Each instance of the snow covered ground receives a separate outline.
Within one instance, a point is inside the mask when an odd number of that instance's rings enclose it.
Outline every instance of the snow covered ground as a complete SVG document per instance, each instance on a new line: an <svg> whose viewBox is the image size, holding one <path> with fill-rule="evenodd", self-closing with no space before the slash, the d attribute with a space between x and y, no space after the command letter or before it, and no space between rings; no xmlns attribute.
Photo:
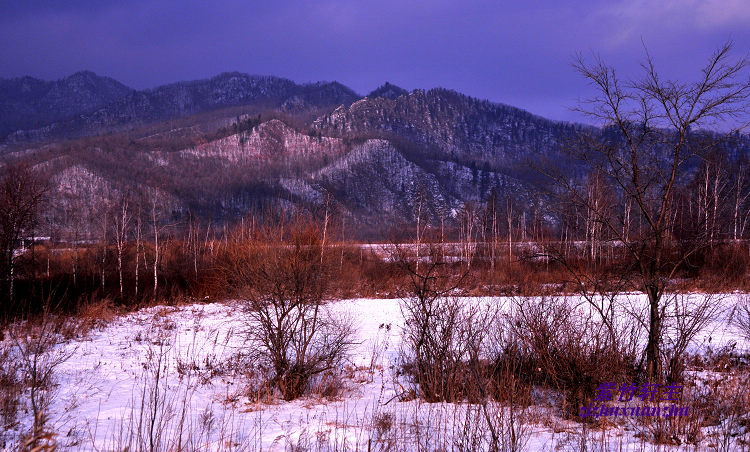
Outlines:
<svg viewBox="0 0 750 452"><path fill-rule="evenodd" d="M461 433L456 426L472 412L466 405L434 404L399 400L403 382L396 374L402 317L398 299L357 299L334 302L331 309L355 318L359 339L334 397L313 396L290 402L272 399L255 402L246 397L243 331L249 326L237 302L149 308L117 318L104 327L88 332L84 337L58 344L53 352L71 356L56 368L53 395L49 413L50 424L63 450L121 450L128 444L131 450L149 449L154 442L157 450L175 450L178 445L193 450L304 450L317 444L321 450L432 450L453 448ZM549 414L549 409L533 407L524 413L529 424L522 429L526 450L580 450L581 425ZM743 337L728 324L728 318L740 295L726 295L715 301L728 309L698 334L690 349L702 352L735 343L738 349L744 348ZM606 449L619 450L657 448L634 436L635 432L620 427L587 433ZM13 430L3 433L6 443L31 426L32 418L27 411ZM510 305L508 298L465 298L466 303ZM643 297L632 295L636 301Z"/></svg>

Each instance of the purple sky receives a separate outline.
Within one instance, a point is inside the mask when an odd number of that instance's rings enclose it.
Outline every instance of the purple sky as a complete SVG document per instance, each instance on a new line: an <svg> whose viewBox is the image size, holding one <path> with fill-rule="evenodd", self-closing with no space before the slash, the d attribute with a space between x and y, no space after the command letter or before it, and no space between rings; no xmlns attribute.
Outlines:
<svg viewBox="0 0 750 452"><path fill-rule="evenodd" d="M507 1L387 0L245 1L85 0L0 2L0 77L31 76L53 80L84 69L112 77L134 88L147 88L176 81L208 77L227 71L283 76L298 82L336 79L364 95L387 80L408 89L442 86L471 95L517 106L553 119L578 119L567 109L588 92L586 86L569 65L577 52L596 52L626 75L633 73L643 54L642 39L666 76L691 79L717 46L730 39L734 41L736 57L750 52L750 1L746 0Z"/></svg>

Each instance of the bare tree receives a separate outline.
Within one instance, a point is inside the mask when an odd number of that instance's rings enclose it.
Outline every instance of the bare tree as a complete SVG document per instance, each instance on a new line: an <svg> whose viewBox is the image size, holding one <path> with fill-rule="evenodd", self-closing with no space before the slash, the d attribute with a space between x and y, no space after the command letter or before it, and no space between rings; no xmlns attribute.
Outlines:
<svg viewBox="0 0 750 452"><path fill-rule="evenodd" d="M123 194L115 205L116 209L113 216L114 221L113 225L114 229L117 252L117 256L119 283L119 291L120 297L122 300L124 291L123 280L123 251L127 240L127 236L131 219L129 211L129 199L127 194Z"/></svg>
<svg viewBox="0 0 750 452"><path fill-rule="evenodd" d="M331 196L330 192L326 191L324 216L322 236L321 251L320 257L321 263L323 263L326 244L327 234L330 217L331 200Z"/></svg>
<svg viewBox="0 0 750 452"><path fill-rule="evenodd" d="M100 246L99 247L101 252L100 257L100 284L102 293L105 293L106 279L106 266L109 244L108 239L109 221L109 217L112 212L112 207L111 200L107 199L103 199L99 203L101 207L102 214L96 217L96 223L99 228L101 228Z"/></svg>
<svg viewBox="0 0 750 452"><path fill-rule="evenodd" d="M134 231L136 243L135 249L134 288L134 293L137 300L139 292L139 259L140 253L143 247L142 244L142 222L143 216L142 207L142 203L140 200L137 204L137 211L135 215L135 222Z"/></svg>
<svg viewBox="0 0 750 452"><path fill-rule="evenodd" d="M16 274L16 259L19 251L23 246L23 240L36 226L40 207L48 188L39 174L25 163L16 163L5 166L0 177L0 243L2 247L3 257L2 263L4 279L7 285L8 302L12 304L15 298L14 289Z"/></svg>
<svg viewBox="0 0 750 452"><path fill-rule="evenodd" d="M648 337L645 349L646 374L654 382L662 379L663 295L670 290L670 284L679 268L694 254L707 245L710 236L696 228L691 231L675 231L674 226L677 187L685 176L689 162L716 148L722 137L712 133L695 131L704 128L730 124L747 113L747 101L750 94L750 82L742 76L749 63L746 59L732 60L730 55L731 43L727 43L716 51L702 70L698 81L690 83L662 78L648 52L643 67L643 78L628 82L619 79L613 68L597 58L592 64L579 57L574 67L595 88L597 95L581 104L579 111L604 125L604 130L583 130L573 144L572 154L575 159L602 177L604 182L617 193L612 202L593 203L584 185L563 177L553 176L576 203L590 212L607 237L620 245L635 277L624 281L632 289L644 291L648 299L648 312L645 324Z"/></svg>
<svg viewBox="0 0 750 452"><path fill-rule="evenodd" d="M485 209L485 229L489 228L489 233L490 247L489 251L490 257L490 264L491 270L494 270L496 261L496 253L498 237L498 195L496 189L493 188L488 198Z"/></svg>
<svg viewBox="0 0 750 452"><path fill-rule="evenodd" d="M156 195L152 196L151 215L152 223L153 227L154 243L154 251L153 274L154 280L153 297L155 301L157 299L158 289L158 275L159 253L159 227L157 218L156 207Z"/></svg>
<svg viewBox="0 0 750 452"><path fill-rule="evenodd" d="M460 231L462 246L462 258L466 260L467 269L471 268L472 263L476 249L476 240L475 233L477 218L477 209L474 203L470 201L466 201L459 213L460 225Z"/></svg>
<svg viewBox="0 0 750 452"><path fill-rule="evenodd" d="M733 240L737 240L743 236L745 226L748 216L741 213L750 195L750 190L747 189L750 182L748 175L748 163L746 158L740 160L734 169L734 181L732 185L733 197L732 234Z"/></svg>
<svg viewBox="0 0 750 452"><path fill-rule="evenodd" d="M727 165L726 156L719 152L712 152L704 158L697 176L696 211L698 218L698 222L702 223L704 233L709 243L713 245L721 232L720 209L726 199L727 183ZM675 209L675 215L679 209Z"/></svg>
<svg viewBox="0 0 750 452"><path fill-rule="evenodd" d="M508 247L508 262L512 262L513 257L512 254L513 238L512 234L513 226L513 200L509 195L506 199L506 216L508 231L507 239Z"/></svg>
<svg viewBox="0 0 750 452"><path fill-rule="evenodd" d="M158 188L151 188L148 192L149 201L148 202L149 215L152 228L154 253L152 266L153 274L153 299L156 300L158 296L158 273L160 262L161 253L160 242L160 232L169 225L164 224L164 211L167 201ZM144 250L144 264L146 264L145 252Z"/></svg>
<svg viewBox="0 0 750 452"><path fill-rule="evenodd" d="M423 230L421 223L422 223L422 209L425 196L425 191L424 187L420 186L416 195L416 235L415 239L416 257L416 262L415 264L417 272L419 270L420 250L422 238Z"/></svg>
<svg viewBox="0 0 750 452"><path fill-rule="evenodd" d="M194 278L198 280L198 260L200 252L200 226L195 216L191 210L188 214L188 228L187 243L192 260L194 273ZM242 220L242 230L245 231L244 220Z"/></svg>

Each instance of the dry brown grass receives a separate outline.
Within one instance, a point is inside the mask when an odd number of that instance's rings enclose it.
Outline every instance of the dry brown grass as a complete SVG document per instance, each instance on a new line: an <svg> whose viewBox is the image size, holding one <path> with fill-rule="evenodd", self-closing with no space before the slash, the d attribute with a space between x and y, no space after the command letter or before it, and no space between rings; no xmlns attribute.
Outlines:
<svg viewBox="0 0 750 452"><path fill-rule="evenodd" d="M21 375L20 364L17 359L12 353L11 345L4 340L0 345L0 430L6 432L12 429L16 426L18 418L18 413L21 406L24 387ZM0 433L0 447L4 447L3 445L6 440Z"/></svg>

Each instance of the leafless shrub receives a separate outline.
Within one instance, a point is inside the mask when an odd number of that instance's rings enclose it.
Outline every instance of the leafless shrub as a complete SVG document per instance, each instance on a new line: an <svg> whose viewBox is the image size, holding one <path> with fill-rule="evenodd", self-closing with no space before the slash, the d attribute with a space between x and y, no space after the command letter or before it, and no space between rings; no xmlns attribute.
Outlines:
<svg viewBox="0 0 750 452"><path fill-rule="evenodd" d="M689 444L697 447L704 439L703 429L706 417L711 415L708 411L713 403L698 388L691 384L683 387L682 395L679 406L689 406L691 411L689 416L676 416L662 417L658 416L637 418L630 420L634 428L639 431L636 435L644 440L657 445L682 445Z"/></svg>
<svg viewBox="0 0 750 452"><path fill-rule="evenodd" d="M425 263L420 258L412 259L402 247L395 247L395 258L410 279L400 305L404 321L401 355L404 370L411 378L415 393L427 402L454 401L467 397L466 384L469 378L468 367L470 345L476 338L479 329L472 328L475 313L457 298L450 296L457 282L444 260L442 247L431 243Z"/></svg>
<svg viewBox="0 0 750 452"><path fill-rule="evenodd" d="M54 447L53 435L48 428L48 409L54 395L54 375L57 367L69 359L73 352L61 348L55 347L59 341L60 337L56 331L60 330L65 319L56 318L45 312L41 318L35 321L21 322L11 325L8 330L22 377L23 385L27 387L29 392L29 405L33 419L32 429L27 436L27 440L31 442L30 449L37 447Z"/></svg>
<svg viewBox="0 0 750 452"><path fill-rule="evenodd" d="M473 314L467 306L463 306L460 300L452 297L440 297L431 299L412 299L401 304L405 319L404 338L401 354L405 364L404 369L413 377L414 389L420 397L429 402L446 401L458 401L473 395L467 387L472 378L469 367L470 349L471 343L476 340L476 330L472 330L471 325Z"/></svg>
<svg viewBox="0 0 750 452"><path fill-rule="evenodd" d="M709 325L723 310L722 296L714 294L671 294L668 296L664 295L666 308L663 315L662 337L661 341L663 345L661 352L666 365L666 376L668 382L678 382L682 381L685 368L685 355L688 347L695 337Z"/></svg>
<svg viewBox="0 0 750 452"><path fill-rule="evenodd" d="M566 298L517 298L512 320L519 343L519 349L522 372L533 383L553 387L566 393L562 408L565 416L576 416L580 407L592 398L597 387L602 383L631 381L635 376L635 357L627 353L631 348L626 344L632 337L624 336L621 341L615 340L616 336L608 334L606 326L588 313L572 306Z"/></svg>
<svg viewBox="0 0 750 452"><path fill-rule="evenodd" d="M101 327L110 323L114 318L117 312L111 299L106 298L99 300L88 300L79 304L79 309L76 318L79 324L77 325L79 334L83 334L92 329Z"/></svg>
<svg viewBox="0 0 750 452"><path fill-rule="evenodd" d="M393 424L393 415L390 413L378 413L374 418L373 422L373 426L378 436L382 436L386 433L392 428Z"/></svg>
<svg viewBox="0 0 750 452"><path fill-rule="evenodd" d="M344 383L338 370L330 370L319 374L312 378L310 384L311 392L321 397L331 400L338 399L344 394Z"/></svg>
<svg viewBox="0 0 750 452"><path fill-rule="evenodd" d="M516 336L506 327L507 318L501 314L498 306L491 302L477 305L451 295L462 281L462 277L454 273L444 261L444 254L441 245L427 243L428 253L423 259L412 259L404 248L396 247L396 260L410 279L400 304L404 322L400 355L403 362L402 370L410 379L411 391L426 402L470 402L465 405L455 405L460 414L453 420L451 441L454 448L465 450L517 451L523 448L531 433L525 419L529 403L529 385L522 382L518 375L521 370Z"/></svg>
<svg viewBox="0 0 750 452"><path fill-rule="evenodd" d="M686 378L683 384L679 405L689 407L691 413L687 416L645 417L633 420L636 429L641 431L636 435L655 444L682 445L689 444L697 448L702 445L706 450L726 451L743 449L747 444L743 438L747 434L745 417L750 407L750 400L745 390L748 383L748 376L740 374L723 375L719 378L713 374L693 374L691 379Z"/></svg>
<svg viewBox="0 0 750 452"><path fill-rule="evenodd" d="M531 428L528 417L528 405L517 405L505 403L490 402L481 404L456 405L456 410L458 415L453 421L453 449L458 450L486 450L496 452L515 452L525 450L531 435Z"/></svg>
<svg viewBox="0 0 750 452"><path fill-rule="evenodd" d="M246 298L245 310L249 320L247 335L253 361L267 374L267 384L279 391L285 400L295 399L311 389L310 384L314 377L338 369L353 344L354 327L350 319L340 315L334 315L324 303L328 297L329 270L319 232L311 222L299 218L295 224L288 226L285 237L283 228L265 229L253 240L247 240L235 247L235 254L229 258L227 270L239 293Z"/></svg>

